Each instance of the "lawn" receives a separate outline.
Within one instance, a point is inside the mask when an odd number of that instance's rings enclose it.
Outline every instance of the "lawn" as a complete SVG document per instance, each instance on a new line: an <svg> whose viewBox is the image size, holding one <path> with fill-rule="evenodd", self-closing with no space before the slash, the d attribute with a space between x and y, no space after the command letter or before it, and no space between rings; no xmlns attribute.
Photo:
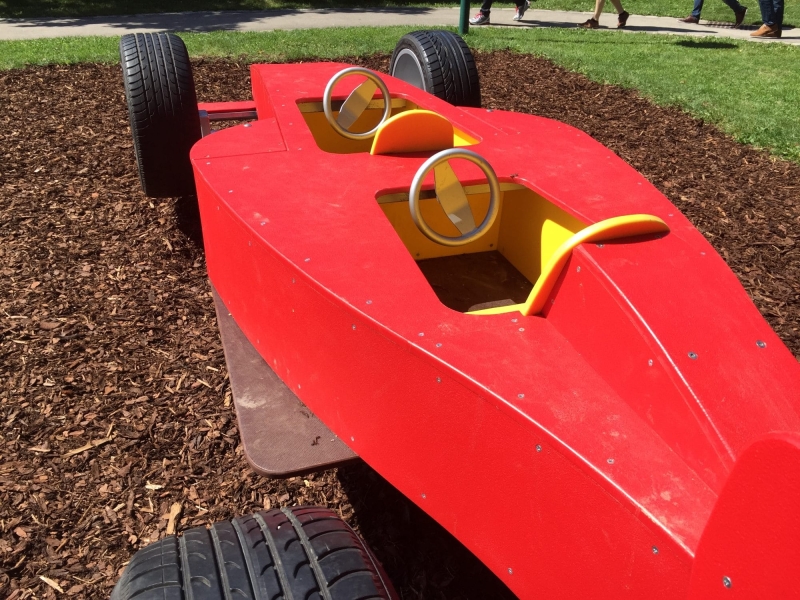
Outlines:
<svg viewBox="0 0 800 600"><path fill-rule="evenodd" d="M174 0L168 3L157 0L0 0L0 18L63 17L101 15L110 15L207 10L258 10L282 8L331 8L377 6L456 6L456 2L423 2L412 0ZM692 0L624 0L624 7L633 14L683 17L691 12ZM593 0L540 0L533 5L534 9L589 11L593 10ZM721 0L707 0L702 17L711 20L732 21L734 15ZM785 23L800 24L800 0L786 0ZM757 2L753 0L742 0L750 8L746 23L760 23L760 15ZM609 2L605 10L613 10ZM472 6L480 4L473 1Z"/></svg>
<svg viewBox="0 0 800 600"><path fill-rule="evenodd" d="M715 124L741 142L767 148L778 156L800 162L800 129L796 109L800 104L800 48L778 44L761 44L732 40L700 40L696 38L543 28L535 29L473 29L467 39L472 48L486 51L508 48L518 52L544 56L569 69L583 73L591 79L632 88L661 105L676 105L697 117ZM280 31L252 33L217 32L204 34L182 34L192 56L242 57L246 60L276 61L316 57L329 58L391 52L396 42L409 27ZM0 68L5 69L33 64L118 61L117 38L46 38L28 41L0 42Z"/></svg>

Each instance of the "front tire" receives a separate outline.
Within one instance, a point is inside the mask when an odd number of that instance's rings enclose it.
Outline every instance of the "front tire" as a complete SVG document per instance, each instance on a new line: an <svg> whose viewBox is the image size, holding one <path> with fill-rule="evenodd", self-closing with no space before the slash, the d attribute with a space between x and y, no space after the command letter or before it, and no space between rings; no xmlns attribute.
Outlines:
<svg viewBox="0 0 800 600"><path fill-rule="evenodd" d="M469 48L461 37L448 31L438 30L417 31L404 35L395 47L390 64L390 74L457 106L480 107L481 99L479 79L475 60Z"/></svg>
<svg viewBox="0 0 800 600"><path fill-rule="evenodd" d="M174 34L129 34L122 36L119 47L122 66L125 91L138 170L143 191L148 197L171 197L191 195L195 193L194 181L189 152L194 143L200 139L201 131L193 76L187 50L182 40Z"/></svg>
<svg viewBox="0 0 800 600"><path fill-rule="evenodd" d="M169 536L142 549L135 554L112 593L111 600L165 600L189 598L196 600L221 600L234 597L244 600L274 600L278 598L348 600L363 598L391 600L397 596L382 569L364 542L332 510L316 507L299 506L261 512L214 524L210 529L199 527L188 530L181 537Z"/></svg>

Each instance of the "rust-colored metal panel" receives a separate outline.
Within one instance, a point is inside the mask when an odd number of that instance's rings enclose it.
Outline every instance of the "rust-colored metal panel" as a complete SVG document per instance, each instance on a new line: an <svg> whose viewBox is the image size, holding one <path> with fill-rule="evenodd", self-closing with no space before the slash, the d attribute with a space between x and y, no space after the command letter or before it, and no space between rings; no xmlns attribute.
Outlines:
<svg viewBox="0 0 800 600"><path fill-rule="evenodd" d="M284 477L321 470L355 460L359 457L315 416L279 378L249 342L212 286L218 323L221 334L242 441L247 459L256 472L273 477Z"/></svg>

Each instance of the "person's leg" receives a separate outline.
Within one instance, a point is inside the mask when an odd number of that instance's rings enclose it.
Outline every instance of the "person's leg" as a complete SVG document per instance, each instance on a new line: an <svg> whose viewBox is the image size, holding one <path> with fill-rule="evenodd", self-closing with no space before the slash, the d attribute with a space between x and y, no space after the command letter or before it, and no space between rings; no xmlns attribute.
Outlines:
<svg viewBox="0 0 800 600"><path fill-rule="evenodd" d="M774 26L780 30L782 27L784 12L784 0L773 0L773 14Z"/></svg>
<svg viewBox="0 0 800 600"><path fill-rule="evenodd" d="M744 7L738 0L723 0L724 3L736 13L738 14Z"/></svg>
<svg viewBox="0 0 800 600"><path fill-rule="evenodd" d="M485 15L489 15L491 10L491 6L492 6L494 0L484 0L484 1L480 8L480 12L484 14Z"/></svg>
<svg viewBox="0 0 800 600"><path fill-rule="evenodd" d="M761 13L763 23L768 26L773 27L775 23L774 13L773 6L773 0L759 0L759 5Z"/></svg>
<svg viewBox="0 0 800 600"><path fill-rule="evenodd" d="M599 21L600 16L602 13L605 4L605 0L596 0L595 11L593 17L594 21ZM612 2L619 2L619 0L612 0Z"/></svg>
<svg viewBox="0 0 800 600"><path fill-rule="evenodd" d="M695 0L694 5L691 16L699 20L704 3L704 0ZM724 0L725 2L730 1L728 0Z"/></svg>

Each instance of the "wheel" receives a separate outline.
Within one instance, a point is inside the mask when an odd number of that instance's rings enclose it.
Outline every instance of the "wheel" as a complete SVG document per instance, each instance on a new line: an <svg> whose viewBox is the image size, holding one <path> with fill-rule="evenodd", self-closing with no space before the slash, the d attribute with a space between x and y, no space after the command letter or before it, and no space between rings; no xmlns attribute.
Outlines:
<svg viewBox="0 0 800 600"><path fill-rule="evenodd" d="M111 600L164 600L190 598L197 600L212 600L232 598L263 600L307 598L336 600L373 599L391 599L397 596L382 569L364 542L333 511L324 508L299 506L262 512L214 524L210 529L199 527L188 530L181 537L169 536L144 548L135 554L112 592Z"/></svg>
<svg viewBox="0 0 800 600"><path fill-rule="evenodd" d="M432 156L423 163L413 178L409 193L409 205L412 219L422 233L433 242L450 247L462 246L478 239L492 227L499 213L500 186L495 172L487 160L472 151L461 148L451 148L440 152ZM480 225L476 225L474 216L465 192L448 161L455 158L464 159L478 166L486 176L490 191L490 199L487 213ZM455 237L445 236L433 230L423 217L420 201L420 194L423 182L431 168L434 172L436 198L450 220L462 235Z"/></svg>
<svg viewBox="0 0 800 600"><path fill-rule="evenodd" d="M457 106L480 107L481 100L479 79L475 60L469 48L461 37L447 30L415 31L403 36L395 47L390 64L390 74Z"/></svg>
<svg viewBox="0 0 800 600"><path fill-rule="evenodd" d="M177 35L160 33L156 34L129 34L122 36L119 48L123 71L124 85L137 164L143 192L150 197L170 197L191 195L195 193L193 174L189 156L190 147L202 136L193 77L186 47Z"/></svg>

